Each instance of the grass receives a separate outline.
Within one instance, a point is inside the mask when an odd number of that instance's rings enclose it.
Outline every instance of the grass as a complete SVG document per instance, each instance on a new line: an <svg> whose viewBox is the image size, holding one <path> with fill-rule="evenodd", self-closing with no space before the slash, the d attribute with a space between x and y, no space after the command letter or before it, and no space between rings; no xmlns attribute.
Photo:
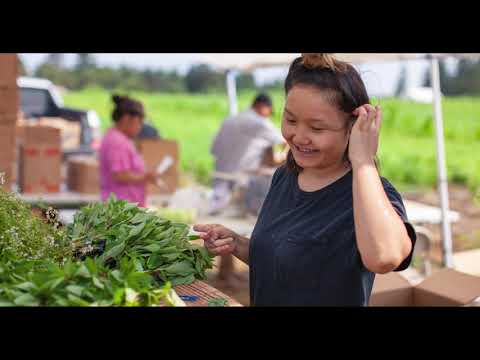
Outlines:
<svg viewBox="0 0 480 360"><path fill-rule="evenodd" d="M374 104L380 103L383 109L384 117L380 142L379 156L382 175L387 177L400 189L408 189L418 187L432 187L436 185L436 161L435 132L432 106L428 104L420 104L391 98L373 100ZM132 92L130 95L144 102L149 118L156 126L164 137L179 140L181 151L181 169L194 174L201 183L208 183L213 165L213 159L209 152L211 142L223 120L228 114L228 100L226 94L207 94L203 95L146 93ZM480 155L480 98L446 98L443 102L443 112L447 168L449 181L467 185L474 191L480 189L480 173L477 169ZM95 109L102 120L102 130L111 126L110 117L112 106L109 93L103 89L94 88L76 92L70 92L65 95L65 102L68 106ZM272 120L279 127L284 98L281 91L272 92L275 110ZM254 96L254 92L240 92L238 101L240 110L246 108Z"/></svg>

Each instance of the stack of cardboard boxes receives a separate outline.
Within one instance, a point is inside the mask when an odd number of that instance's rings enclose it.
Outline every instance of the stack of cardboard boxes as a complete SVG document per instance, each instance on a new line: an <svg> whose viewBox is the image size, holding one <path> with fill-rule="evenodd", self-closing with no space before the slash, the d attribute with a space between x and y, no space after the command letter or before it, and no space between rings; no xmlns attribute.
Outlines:
<svg viewBox="0 0 480 360"><path fill-rule="evenodd" d="M0 173L2 174L0 180L0 187L8 191L11 191L11 186L14 181L14 165L16 158L16 143L15 139L16 133L16 125L19 108L19 96L16 82L18 61L16 54L5 53L0 55Z"/></svg>

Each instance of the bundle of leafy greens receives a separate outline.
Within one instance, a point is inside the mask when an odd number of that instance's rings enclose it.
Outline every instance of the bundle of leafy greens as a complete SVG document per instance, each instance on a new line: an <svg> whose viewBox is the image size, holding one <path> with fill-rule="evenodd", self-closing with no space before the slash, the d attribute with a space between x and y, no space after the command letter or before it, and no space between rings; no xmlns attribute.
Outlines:
<svg viewBox="0 0 480 360"><path fill-rule="evenodd" d="M88 258L83 262L73 262L69 261L63 266L48 260L19 260L13 257L8 259L4 257L0 265L0 306L162 306L172 306L181 305L169 282L162 287L156 286L155 281L150 275L136 271L133 262L125 258L119 263L119 268L113 271L104 267L93 259Z"/></svg>
<svg viewBox="0 0 480 360"><path fill-rule="evenodd" d="M74 255L77 259L82 259L87 256L95 257L103 265L113 269L117 269L122 259L126 258L132 260L137 271L146 272L154 277L160 283L171 282L172 286L191 283L197 279L205 279L205 271L213 266L213 258L204 247L192 244L190 241L199 237L189 235L189 226L181 223L173 223L169 220L159 217L157 213L140 208L133 204L123 200L118 200L112 195L105 203L92 204L83 208L75 215L73 223L67 227L67 236L72 241Z"/></svg>
<svg viewBox="0 0 480 360"><path fill-rule="evenodd" d="M88 206L80 210L72 224L64 228L55 226L33 215L31 207L12 194L0 189L0 306L146 306L163 305L186 306L171 287L178 283L190 283L195 277L204 278L206 269L212 266L212 257L201 247L192 245L189 241L194 237L188 237L188 226L181 224L173 224L131 204L111 198L107 203ZM47 212L47 217L55 212Z"/></svg>

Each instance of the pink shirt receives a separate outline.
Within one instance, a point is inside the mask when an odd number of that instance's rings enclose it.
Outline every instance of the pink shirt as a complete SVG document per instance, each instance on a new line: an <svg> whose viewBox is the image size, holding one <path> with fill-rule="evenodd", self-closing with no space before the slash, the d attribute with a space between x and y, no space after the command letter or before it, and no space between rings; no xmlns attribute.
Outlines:
<svg viewBox="0 0 480 360"><path fill-rule="evenodd" d="M143 159L136 149L132 141L120 131L114 128L110 128L105 135L102 140L99 151L101 194L103 202L109 197L110 193L114 193L118 199L126 200L135 203L139 203L140 206L145 207L145 184L130 184L120 183L114 180L113 173L118 172L129 171L134 173L141 174L145 172L145 167Z"/></svg>

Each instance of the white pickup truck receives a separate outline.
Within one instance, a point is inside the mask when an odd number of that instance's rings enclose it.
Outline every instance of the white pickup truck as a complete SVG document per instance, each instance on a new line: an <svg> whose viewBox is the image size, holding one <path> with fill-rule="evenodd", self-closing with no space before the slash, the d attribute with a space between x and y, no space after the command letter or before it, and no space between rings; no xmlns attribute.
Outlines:
<svg viewBox="0 0 480 360"><path fill-rule="evenodd" d="M20 108L26 118L34 120L35 118L46 117L59 117L70 121L79 122L81 126L81 138L79 142L80 146L74 149L64 150L64 156L79 154L92 154L94 151L92 147L93 143L100 138L100 120L96 112L92 110L76 109L65 107L61 96L55 85L50 81L46 79L27 77L17 77L17 84L20 94Z"/></svg>

